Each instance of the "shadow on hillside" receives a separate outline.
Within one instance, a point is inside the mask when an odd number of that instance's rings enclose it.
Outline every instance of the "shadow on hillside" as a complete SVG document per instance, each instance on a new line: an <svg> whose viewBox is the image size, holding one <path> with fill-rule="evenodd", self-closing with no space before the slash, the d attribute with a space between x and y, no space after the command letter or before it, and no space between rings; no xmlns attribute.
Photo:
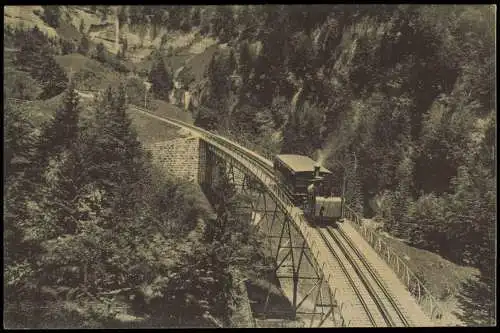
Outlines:
<svg viewBox="0 0 500 333"><path fill-rule="evenodd" d="M470 278L462 284L461 291L457 296L459 312L453 312L454 315L468 326L491 326L495 325L495 292L493 283L488 283L482 278Z"/></svg>
<svg viewBox="0 0 500 333"><path fill-rule="evenodd" d="M257 318L276 319L286 319L291 320L295 319L295 314L294 309L290 301L286 296L281 289L279 281L273 274L270 274L261 279L250 279L245 282L253 315Z"/></svg>

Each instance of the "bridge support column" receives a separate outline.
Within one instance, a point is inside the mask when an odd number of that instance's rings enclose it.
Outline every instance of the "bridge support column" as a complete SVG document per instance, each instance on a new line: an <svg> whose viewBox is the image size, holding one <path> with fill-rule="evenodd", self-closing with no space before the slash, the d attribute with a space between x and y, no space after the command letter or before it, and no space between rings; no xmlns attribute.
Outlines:
<svg viewBox="0 0 500 333"><path fill-rule="evenodd" d="M300 320L305 325L334 327L340 325L337 305L330 287L330 276L327 280L323 273L323 267L319 267L313 256L306 240L295 223L289 211L290 207L283 206L279 198L269 192L276 188L276 184L265 184L240 161L218 149L200 140L200 154L204 155L200 159L200 181L207 196L216 198L217 194L213 190L213 186L217 183L221 168L225 173L226 179L240 195L248 200L248 205L242 208L250 210L252 222L265 240L268 255L274 262L272 272L273 276L278 279L278 286L289 301L292 317L296 320ZM271 288L267 289L263 312L270 315L275 312L269 307L271 300ZM273 279L268 279L270 287Z"/></svg>

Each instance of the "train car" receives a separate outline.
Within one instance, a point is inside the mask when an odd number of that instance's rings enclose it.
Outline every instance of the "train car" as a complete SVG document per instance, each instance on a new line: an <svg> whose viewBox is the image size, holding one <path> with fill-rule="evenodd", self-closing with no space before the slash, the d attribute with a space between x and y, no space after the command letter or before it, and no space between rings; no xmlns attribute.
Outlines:
<svg viewBox="0 0 500 333"><path fill-rule="evenodd" d="M297 206L301 207L308 218L314 222L319 223L327 223L335 220L339 218L341 214L341 208L342 202L341 198L332 196L331 189L332 172L322 166L307 156L291 154L284 154L275 156L274 163L274 168L277 179L281 183L287 194Z"/></svg>
<svg viewBox="0 0 500 333"><path fill-rule="evenodd" d="M317 224L333 224L341 217L342 211L342 206L343 202L341 197L333 196L325 196L317 195L316 189L317 183L315 180L308 188L308 195L307 204L304 210L305 215L312 221Z"/></svg>

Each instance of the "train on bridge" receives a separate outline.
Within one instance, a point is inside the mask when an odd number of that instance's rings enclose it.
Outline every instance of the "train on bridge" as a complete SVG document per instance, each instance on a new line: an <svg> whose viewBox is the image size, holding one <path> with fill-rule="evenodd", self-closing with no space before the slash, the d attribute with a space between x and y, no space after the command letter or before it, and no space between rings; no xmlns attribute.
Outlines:
<svg viewBox="0 0 500 333"><path fill-rule="evenodd" d="M343 202L341 197L333 196L332 189L332 172L322 166L307 156L291 154L283 154L275 156L273 164L276 177L283 187L286 193L295 205L303 209L305 216L314 223L319 224L333 224L340 219L342 212L342 208Z"/></svg>

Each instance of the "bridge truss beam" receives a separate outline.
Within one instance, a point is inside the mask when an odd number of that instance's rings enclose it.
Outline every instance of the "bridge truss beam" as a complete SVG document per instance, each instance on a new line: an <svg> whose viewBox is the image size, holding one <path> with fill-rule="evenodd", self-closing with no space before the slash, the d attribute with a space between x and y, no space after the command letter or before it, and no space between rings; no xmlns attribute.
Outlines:
<svg viewBox="0 0 500 333"><path fill-rule="evenodd" d="M251 209L252 222L264 238L268 252L273 259L273 275L277 278L282 289L290 300L294 318L300 317L301 322L309 319L308 327L319 327L324 326L331 327L346 326L330 286L330 277L325 277L323 270L318 264L305 239L285 208L269 193L269 189L242 163L229 154L205 141L200 139L200 158L199 179L202 189L209 195L213 195L214 185L217 181L217 176L222 168L229 182L238 193L248 198L249 204L243 208ZM272 291L270 278L263 311L265 316L276 313L270 309L271 289Z"/></svg>

